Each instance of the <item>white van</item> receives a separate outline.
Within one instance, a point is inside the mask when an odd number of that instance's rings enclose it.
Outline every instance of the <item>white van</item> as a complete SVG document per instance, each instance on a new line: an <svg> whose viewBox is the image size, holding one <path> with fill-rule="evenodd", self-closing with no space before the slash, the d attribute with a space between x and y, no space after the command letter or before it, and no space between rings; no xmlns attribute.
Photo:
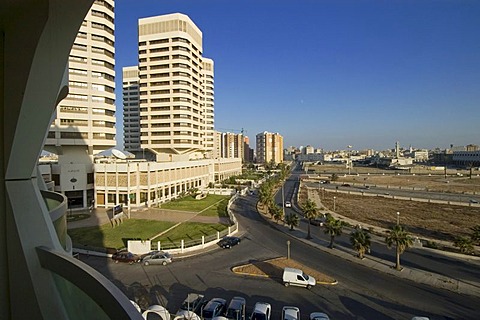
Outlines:
<svg viewBox="0 0 480 320"><path fill-rule="evenodd" d="M316 284L316 280L312 277L305 274L302 270L293 268L285 268L283 274L283 282L286 287L290 285L300 286L305 287L309 289Z"/></svg>

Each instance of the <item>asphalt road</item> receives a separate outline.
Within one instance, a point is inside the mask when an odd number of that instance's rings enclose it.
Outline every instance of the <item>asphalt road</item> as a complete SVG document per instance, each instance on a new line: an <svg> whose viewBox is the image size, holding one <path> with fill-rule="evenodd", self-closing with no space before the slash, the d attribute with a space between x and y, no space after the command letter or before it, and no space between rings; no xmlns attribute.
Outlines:
<svg viewBox="0 0 480 320"><path fill-rule="evenodd" d="M242 243L230 250L218 248L198 256L178 260L167 266L152 266L115 264L105 258L81 257L82 260L95 268L108 277L132 299L136 300L142 307L155 303L163 305L172 313L176 311L189 291L203 293L207 298L220 297L228 300L235 296L244 296L247 300L247 315L251 312L255 301L271 302L273 310L272 319L279 319L282 307L286 305L298 306L302 314L301 318L307 320L309 312L320 311L327 312L332 319L410 319L414 315L425 315L433 319L480 319L480 297L466 296L400 279L373 271L356 264L349 263L337 257L311 247L279 231L261 219L254 207L254 197L248 196L239 199L232 208L241 226ZM340 284L333 286L318 285L311 290L293 287L286 288L277 280L236 275L231 272L231 267L252 261L286 255L286 241L291 240L291 253L293 259L336 278Z"/></svg>
<svg viewBox="0 0 480 320"><path fill-rule="evenodd" d="M412 198L416 198L448 201L469 203L473 200L480 202L480 196L476 195L449 193L434 192L419 190L408 190L379 187L371 187L369 190L364 187L354 186L347 187L333 184L322 184L310 182L305 185L311 187L324 188L327 190L334 190L336 189L344 191L361 192L368 194L375 194L381 196L388 196L390 197L394 196Z"/></svg>
<svg viewBox="0 0 480 320"><path fill-rule="evenodd" d="M435 250L410 248L401 255L401 265L416 268L443 275L462 281L478 281L480 278L480 271L479 264L470 262L466 260L448 256ZM371 255L389 261L395 262L395 250L387 248L382 237L372 236ZM296 204L294 195L298 186L298 179L295 174L284 184L284 194L289 196L285 199L291 199L292 203ZM344 247L351 248L349 237L352 228L344 228L343 234L335 239L336 244ZM329 242L329 236L325 235L322 227L315 226L311 225L311 235ZM302 219L299 227L305 231L307 228L308 220ZM286 214L295 213L295 209L285 208ZM281 193L276 194L276 201L281 204Z"/></svg>

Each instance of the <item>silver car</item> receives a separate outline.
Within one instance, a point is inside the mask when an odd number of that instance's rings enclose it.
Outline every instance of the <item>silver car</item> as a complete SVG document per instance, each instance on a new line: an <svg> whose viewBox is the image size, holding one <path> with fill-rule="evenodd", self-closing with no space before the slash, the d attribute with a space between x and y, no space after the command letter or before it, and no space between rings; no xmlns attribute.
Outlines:
<svg viewBox="0 0 480 320"><path fill-rule="evenodd" d="M166 265L172 262L172 256L167 252L165 252L159 251L146 256L142 259L142 261L145 266L156 264Z"/></svg>

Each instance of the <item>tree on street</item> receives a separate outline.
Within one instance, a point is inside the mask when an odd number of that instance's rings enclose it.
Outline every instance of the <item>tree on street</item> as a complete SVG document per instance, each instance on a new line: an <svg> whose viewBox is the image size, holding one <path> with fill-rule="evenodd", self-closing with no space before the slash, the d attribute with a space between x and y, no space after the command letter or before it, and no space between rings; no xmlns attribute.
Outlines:
<svg viewBox="0 0 480 320"><path fill-rule="evenodd" d="M273 219L277 222L283 218L283 212L282 208L275 204L272 204L274 205L270 208L270 212Z"/></svg>
<svg viewBox="0 0 480 320"><path fill-rule="evenodd" d="M369 232L361 227L357 226L350 236L350 241L353 247L358 253L358 257L361 259L365 258L364 257L365 252L369 251L371 244L370 237L371 239Z"/></svg>
<svg viewBox="0 0 480 320"><path fill-rule="evenodd" d="M299 224L299 217L294 213L290 213L292 214L288 214L285 219L286 219L286 224L290 226L290 231L293 231L295 226L296 228Z"/></svg>
<svg viewBox="0 0 480 320"><path fill-rule="evenodd" d="M269 181L267 181L261 185L259 191L259 201L266 210L268 212L271 206L274 202L274 192L273 183Z"/></svg>
<svg viewBox="0 0 480 320"><path fill-rule="evenodd" d="M480 245L480 225L477 225L473 227L470 229L474 232L471 235L471 237L472 241L478 245Z"/></svg>
<svg viewBox="0 0 480 320"><path fill-rule="evenodd" d="M307 199L302 209L305 217L308 221L307 232L307 239L311 239L311 235L310 228L311 220L315 219L318 215L318 207L317 209L316 203L309 199Z"/></svg>
<svg viewBox="0 0 480 320"><path fill-rule="evenodd" d="M459 248L460 252L467 254L469 254L473 252L474 251L473 240L471 237L461 236L459 236L455 238L454 243L453 243L455 247Z"/></svg>
<svg viewBox="0 0 480 320"><path fill-rule="evenodd" d="M413 239L403 226L397 224L391 228L387 233L385 239L388 249L395 245L396 249L396 261L395 270L401 270L400 260L400 256L405 250L413 245Z"/></svg>
<svg viewBox="0 0 480 320"><path fill-rule="evenodd" d="M324 233L330 236L330 241L329 248L333 249L334 247L334 240L336 236L340 236L342 234L345 223L341 220L337 219L335 219L332 215L328 214L326 216L326 221L324 224Z"/></svg>

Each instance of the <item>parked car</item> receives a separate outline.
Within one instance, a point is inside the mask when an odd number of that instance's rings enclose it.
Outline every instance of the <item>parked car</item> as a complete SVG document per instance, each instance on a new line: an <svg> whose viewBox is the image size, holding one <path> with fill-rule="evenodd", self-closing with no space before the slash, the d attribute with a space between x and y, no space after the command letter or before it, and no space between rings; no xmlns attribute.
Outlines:
<svg viewBox="0 0 480 320"><path fill-rule="evenodd" d="M285 207L292 207L292 205L290 201L285 201Z"/></svg>
<svg viewBox="0 0 480 320"><path fill-rule="evenodd" d="M257 302L254 307L253 311L250 317L250 320L269 320L271 315L271 305L268 303L261 302Z"/></svg>
<svg viewBox="0 0 480 320"><path fill-rule="evenodd" d="M177 312L177 316L178 314L179 316L182 311L191 311L197 314L199 314L203 306L205 305L206 301L203 295L195 293L189 293L183 302L180 308Z"/></svg>
<svg viewBox="0 0 480 320"><path fill-rule="evenodd" d="M237 237L228 236L223 238L218 242L218 244L219 246L225 249L226 248L230 249L232 247L240 243L241 239Z"/></svg>
<svg viewBox="0 0 480 320"><path fill-rule="evenodd" d="M284 306L282 309L282 320L300 320L300 311L298 307L290 306Z"/></svg>
<svg viewBox="0 0 480 320"><path fill-rule="evenodd" d="M221 298L213 298L206 304L202 311L202 318L205 320L210 320L215 317L221 316L224 314L226 307L226 300Z"/></svg>
<svg viewBox="0 0 480 320"><path fill-rule="evenodd" d="M141 260L140 256L137 255L127 251L121 251L117 252L112 255L112 259L116 262L115 263L121 262L125 262L131 264L135 263L136 262L140 262Z"/></svg>
<svg viewBox="0 0 480 320"><path fill-rule="evenodd" d="M311 312L309 319L312 320L330 320L329 316L326 314L322 312L313 312L312 314Z"/></svg>
<svg viewBox="0 0 480 320"><path fill-rule="evenodd" d="M226 318L234 320L243 320L245 317L245 312L246 300L242 297L234 297L230 302L227 309L226 314Z"/></svg>
<svg viewBox="0 0 480 320"><path fill-rule="evenodd" d="M166 265L172 262L172 257L168 252L158 251L158 252L145 256L142 260L143 264L146 266L153 264L157 264Z"/></svg>

